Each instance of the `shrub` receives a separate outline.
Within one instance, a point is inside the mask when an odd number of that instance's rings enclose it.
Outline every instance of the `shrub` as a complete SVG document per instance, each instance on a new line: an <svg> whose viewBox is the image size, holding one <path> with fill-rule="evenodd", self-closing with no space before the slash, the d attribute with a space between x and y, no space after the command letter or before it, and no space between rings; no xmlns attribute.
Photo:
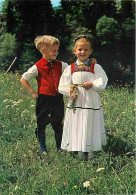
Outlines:
<svg viewBox="0 0 136 195"><path fill-rule="evenodd" d="M10 33L6 33L3 35L1 35L0 40L1 43L0 48L0 67L2 70L6 70L12 62L14 59L16 55L17 44L16 41L15 35L13 35Z"/></svg>

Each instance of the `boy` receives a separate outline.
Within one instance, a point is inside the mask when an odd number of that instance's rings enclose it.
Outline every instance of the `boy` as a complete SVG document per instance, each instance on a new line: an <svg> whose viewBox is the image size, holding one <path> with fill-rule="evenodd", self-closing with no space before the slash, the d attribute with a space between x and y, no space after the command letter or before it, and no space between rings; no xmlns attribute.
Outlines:
<svg viewBox="0 0 136 195"><path fill-rule="evenodd" d="M58 87L61 74L68 65L67 63L61 62L57 60L56 59L56 58L58 54L59 46L60 44L58 39L52 36L44 35L45 36L40 36L35 39L35 44L36 48L40 51L42 55L42 59L37 62L22 75L21 81L22 85L26 88L37 101L36 104L36 114L37 122L36 135L38 139L40 147L41 153L41 157L43 157L47 155L46 141L45 130L46 126L50 123L55 133L55 138L57 150L59 150L61 145L62 134L63 128L62 122L64 115L64 106L63 97L58 91ZM29 83L29 82L33 77L37 78L38 89L38 93L33 89Z"/></svg>

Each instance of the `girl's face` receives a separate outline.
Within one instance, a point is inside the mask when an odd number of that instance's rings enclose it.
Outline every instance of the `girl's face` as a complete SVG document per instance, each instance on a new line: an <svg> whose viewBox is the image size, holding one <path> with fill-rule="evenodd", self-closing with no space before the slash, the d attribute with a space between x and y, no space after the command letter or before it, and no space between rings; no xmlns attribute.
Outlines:
<svg viewBox="0 0 136 195"><path fill-rule="evenodd" d="M79 43L81 42L77 43L76 48L75 46L74 52L77 57L79 62L82 63L89 57L92 52L91 47L90 49L90 44L88 42L82 43L84 42Z"/></svg>

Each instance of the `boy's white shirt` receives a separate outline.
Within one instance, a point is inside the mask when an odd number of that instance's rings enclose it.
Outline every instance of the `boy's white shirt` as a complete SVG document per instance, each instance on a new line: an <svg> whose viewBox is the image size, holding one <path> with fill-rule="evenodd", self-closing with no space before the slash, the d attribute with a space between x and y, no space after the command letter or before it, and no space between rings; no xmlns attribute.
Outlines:
<svg viewBox="0 0 136 195"><path fill-rule="evenodd" d="M28 69L27 72L26 72L22 75L22 79L23 78L27 81L29 82L31 79L35 77L35 78L38 77L38 70L36 65L34 65ZM62 63L62 73L68 65L67 63L63 62Z"/></svg>

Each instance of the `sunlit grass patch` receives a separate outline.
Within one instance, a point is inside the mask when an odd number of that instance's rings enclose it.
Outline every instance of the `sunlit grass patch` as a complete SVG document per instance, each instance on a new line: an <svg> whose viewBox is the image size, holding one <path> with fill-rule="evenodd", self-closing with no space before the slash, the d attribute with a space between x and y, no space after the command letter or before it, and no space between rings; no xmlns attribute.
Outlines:
<svg viewBox="0 0 136 195"><path fill-rule="evenodd" d="M134 110L134 90L128 86L117 88L110 86L108 86L106 90L100 93L104 112L105 124L107 139L107 145L99 152L95 152L95 159L91 162L79 159L77 156L67 152L57 152L55 147L54 132L49 124L46 129L47 137L47 147L49 151L48 165L39 159L39 148L35 134L36 123L35 112L35 101L27 91L21 86L20 81L21 75L9 73L9 74L0 73L0 98L1 102L0 107L0 129L1 133L0 140L0 192L2 195L17 194L22 195L26 194L30 195L45 194L51 195L78 194L135 194L135 163L134 159L135 143L135 127L134 123L135 119ZM31 84L33 85L36 91L36 81L32 80ZM67 98L65 98L65 106L67 102Z"/></svg>

